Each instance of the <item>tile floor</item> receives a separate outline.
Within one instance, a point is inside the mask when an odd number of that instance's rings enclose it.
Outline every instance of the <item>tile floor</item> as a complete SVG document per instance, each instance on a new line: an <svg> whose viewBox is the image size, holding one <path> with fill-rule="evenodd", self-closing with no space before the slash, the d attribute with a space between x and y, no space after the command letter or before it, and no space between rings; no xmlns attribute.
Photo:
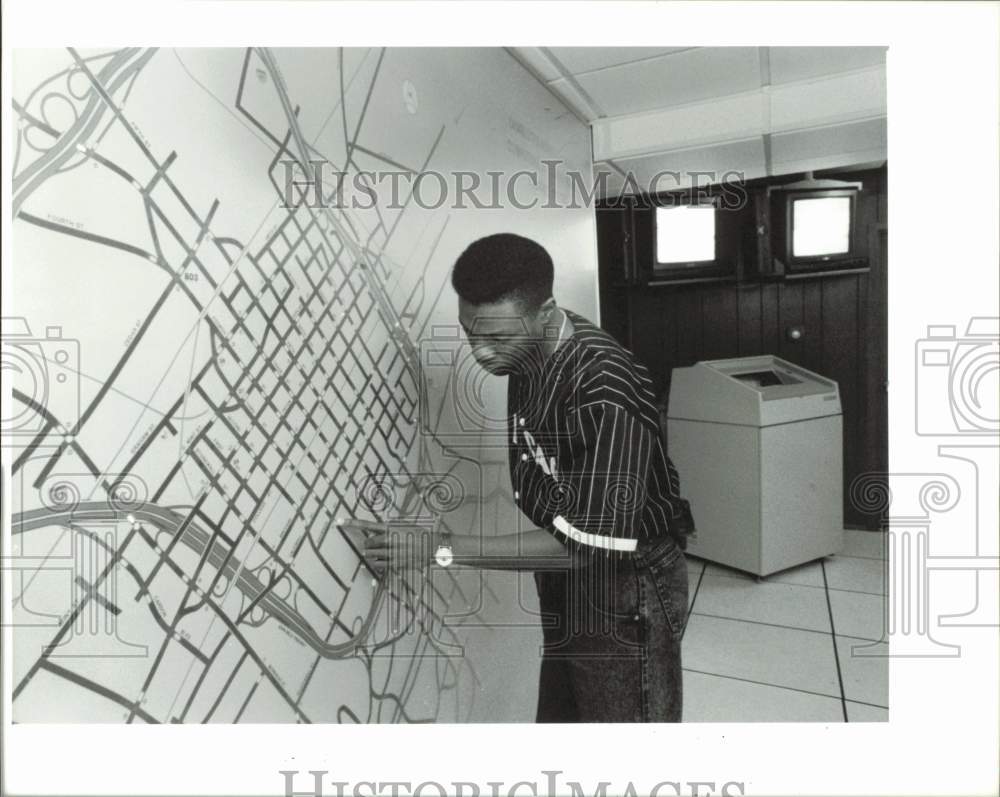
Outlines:
<svg viewBox="0 0 1000 797"><path fill-rule="evenodd" d="M760 582L750 575L689 556L688 560L691 607L683 645L685 722L739 722L768 721L867 722L888 720L888 661L882 635L884 549L882 533L847 530L843 553L768 576Z"/></svg>

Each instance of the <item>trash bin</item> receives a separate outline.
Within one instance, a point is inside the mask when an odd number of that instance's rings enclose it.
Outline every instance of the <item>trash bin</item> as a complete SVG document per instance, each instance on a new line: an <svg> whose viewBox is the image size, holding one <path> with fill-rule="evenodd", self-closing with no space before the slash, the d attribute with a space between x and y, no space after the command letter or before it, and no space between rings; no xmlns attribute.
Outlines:
<svg viewBox="0 0 1000 797"><path fill-rule="evenodd" d="M680 472L684 494L689 498L697 524L697 536L689 541L688 554L762 576L841 551L843 544L843 492L842 411L837 383L773 355L701 362L672 372L667 418L669 454Z"/></svg>

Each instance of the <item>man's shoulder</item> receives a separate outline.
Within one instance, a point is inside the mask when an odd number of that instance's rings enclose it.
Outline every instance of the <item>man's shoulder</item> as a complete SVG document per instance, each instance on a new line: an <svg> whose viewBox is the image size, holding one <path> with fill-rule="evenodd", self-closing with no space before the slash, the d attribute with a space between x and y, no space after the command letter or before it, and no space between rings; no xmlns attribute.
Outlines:
<svg viewBox="0 0 1000 797"><path fill-rule="evenodd" d="M644 416L655 412L652 383L646 368L638 362L632 353L609 334L581 316L574 313L569 315L575 326L574 337L577 343L575 354L579 357L578 374L574 389L576 403L580 406L590 403L610 404Z"/></svg>
<svg viewBox="0 0 1000 797"><path fill-rule="evenodd" d="M583 316L566 311L574 325L573 337L581 366L593 371L598 370L607 363L624 367L640 367L633 354L611 335Z"/></svg>

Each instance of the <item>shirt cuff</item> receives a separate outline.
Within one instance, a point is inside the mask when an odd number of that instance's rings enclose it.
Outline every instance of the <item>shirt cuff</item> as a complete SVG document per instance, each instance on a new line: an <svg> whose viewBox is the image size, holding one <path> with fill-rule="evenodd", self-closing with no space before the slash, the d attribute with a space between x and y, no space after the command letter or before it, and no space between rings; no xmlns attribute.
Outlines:
<svg viewBox="0 0 1000 797"><path fill-rule="evenodd" d="M553 527L565 536L577 542L588 546L612 550L631 552L636 550L638 540L590 533L581 531L573 526L562 516L556 516L552 522Z"/></svg>

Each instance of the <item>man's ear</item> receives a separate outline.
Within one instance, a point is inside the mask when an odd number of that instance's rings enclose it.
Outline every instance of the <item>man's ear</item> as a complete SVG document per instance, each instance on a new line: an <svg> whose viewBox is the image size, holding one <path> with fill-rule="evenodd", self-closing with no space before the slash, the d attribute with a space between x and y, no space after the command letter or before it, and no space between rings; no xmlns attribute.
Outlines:
<svg viewBox="0 0 1000 797"><path fill-rule="evenodd" d="M541 304L538 311L538 316L542 321L544 323L549 323L550 320L557 307L554 297L551 296Z"/></svg>

